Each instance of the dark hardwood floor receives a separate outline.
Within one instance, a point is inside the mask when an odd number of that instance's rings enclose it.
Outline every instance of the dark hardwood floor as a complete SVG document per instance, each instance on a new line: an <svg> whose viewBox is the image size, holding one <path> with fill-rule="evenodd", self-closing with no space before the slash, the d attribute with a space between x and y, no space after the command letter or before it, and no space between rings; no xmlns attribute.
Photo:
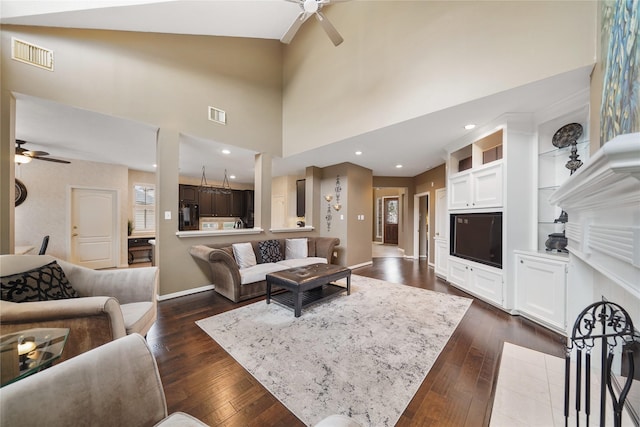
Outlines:
<svg viewBox="0 0 640 427"><path fill-rule="evenodd" d="M259 298L236 305L212 291L208 291L160 302L158 320L147 336L156 358L165 390L169 412L180 411L186 412L213 426L300 426L304 425L203 331L194 322L201 319L263 299ZM398 422L396 426L485 426L489 423L502 346L505 341L563 358L563 337L518 316L512 316L479 300L474 300L471 306ZM401 258L374 258L373 265L354 270L354 274L371 277L454 295L469 296L436 277L425 261L410 260ZM288 368L283 360L283 369Z"/></svg>

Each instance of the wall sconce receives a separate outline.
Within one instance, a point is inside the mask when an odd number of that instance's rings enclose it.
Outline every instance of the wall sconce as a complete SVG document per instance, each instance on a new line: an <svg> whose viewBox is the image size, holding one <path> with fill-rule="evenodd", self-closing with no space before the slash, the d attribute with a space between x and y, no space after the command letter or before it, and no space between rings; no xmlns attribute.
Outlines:
<svg viewBox="0 0 640 427"><path fill-rule="evenodd" d="M333 196L331 194L327 194L326 196L325 194L325 199L327 202L327 212L325 217L327 224L327 230L329 233L330 229L332 217L331 210L331 201L333 200Z"/></svg>
<svg viewBox="0 0 640 427"><path fill-rule="evenodd" d="M340 193L342 189L340 183L340 179L339 174L336 179L335 192L335 197L336 203L332 206L331 203L333 199L333 194L328 194L324 196L324 197L327 202L327 213L325 217L327 224L327 231L330 231L331 222L332 218L331 209L332 207L336 211L340 211L342 207L340 203Z"/></svg>

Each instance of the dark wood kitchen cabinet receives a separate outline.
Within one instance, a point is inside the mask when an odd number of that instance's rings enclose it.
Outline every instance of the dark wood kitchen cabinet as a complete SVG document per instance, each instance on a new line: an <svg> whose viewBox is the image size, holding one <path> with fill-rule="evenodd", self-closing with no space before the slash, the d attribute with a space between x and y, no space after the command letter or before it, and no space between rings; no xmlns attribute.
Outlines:
<svg viewBox="0 0 640 427"><path fill-rule="evenodd" d="M246 198L244 190L233 190L231 194L230 203L230 216L235 217L243 217L245 214L245 200Z"/></svg>
<svg viewBox="0 0 640 427"><path fill-rule="evenodd" d="M232 190L230 194L222 194L200 193L200 216L209 217L243 217L245 212L245 195L243 190Z"/></svg>
<svg viewBox="0 0 640 427"><path fill-rule="evenodd" d="M199 204L200 213L200 217L209 217L213 216L213 205L212 198L213 194L211 193L202 192L199 196L200 203Z"/></svg>
<svg viewBox="0 0 640 427"><path fill-rule="evenodd" d="M198 186L181 184L179 186L179 199L180 203L195 204L199 204L199 197Z"/></svg>

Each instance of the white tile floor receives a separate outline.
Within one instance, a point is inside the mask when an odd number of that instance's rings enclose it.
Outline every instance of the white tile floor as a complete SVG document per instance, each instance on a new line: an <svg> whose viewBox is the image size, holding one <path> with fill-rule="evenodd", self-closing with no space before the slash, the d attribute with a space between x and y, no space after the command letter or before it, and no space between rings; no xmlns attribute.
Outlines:
<svg viewBox="0 0 640 427"><path fill-rule="evenodd" d="M491 427L559 427L565 425L564 412L564 359L552 356L505 342L503 351L490 424ZM599 423L598 406L600 381L596 372L592 376L592 408L589 425L596 427ZM624 412L622 426L634 426L631 420ZM613 425L612 416L613 412L610 408L607 412L607 425ZM574 410L569 422L570 426L576 426ZM574 405L575 391L571 390L571 405ZM580 426L587 425L581 415ZM574 385L575 381L572 377L570 384Z"/></svg>

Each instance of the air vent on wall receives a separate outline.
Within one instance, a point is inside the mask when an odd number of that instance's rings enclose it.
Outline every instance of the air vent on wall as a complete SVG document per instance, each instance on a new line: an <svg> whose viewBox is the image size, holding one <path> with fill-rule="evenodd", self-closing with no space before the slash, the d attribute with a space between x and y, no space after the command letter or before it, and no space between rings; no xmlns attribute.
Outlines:
<svg viewBox="0 0 640 427"><path fill-rule="evenodd" d="M12 59L42 68L53 72L54 62L53 51L44 48L12 37Z"/></svg>
<svg viewBox="0 0 640 427"><path fill-rule="evenodd" d="M209 107L209 120L222 124L226 124L226 112L223 110L210 106Z"/></svg>

